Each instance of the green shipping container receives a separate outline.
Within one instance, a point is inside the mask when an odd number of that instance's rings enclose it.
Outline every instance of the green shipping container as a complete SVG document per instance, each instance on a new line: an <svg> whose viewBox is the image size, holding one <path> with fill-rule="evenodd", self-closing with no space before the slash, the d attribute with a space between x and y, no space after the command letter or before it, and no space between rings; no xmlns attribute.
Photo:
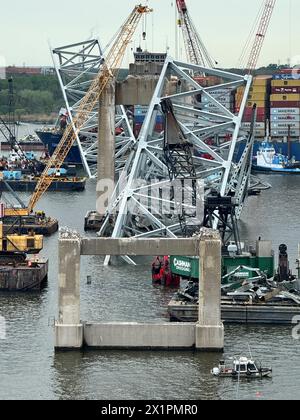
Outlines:
<svg viewBox="0 0 300 420"><path fill-rule="evenodd" d="M275 272L275 264L274 257L265 257L241 256L231 257L227 256L222 258L222 276L224 276L235 270L238 266L244 266L255 269L260 269L260 271L265 272L268 278L273 277ZM196 257L188 257L173 256L171 259L171 269L172 273L184 277L199 279L199 259ZM245 270L245 274L248 274L249 277L253 277L253 272Z"/></svg>
<svg viewBox="0 0 300 420"><path fill-rule="evenodd" d="M198 278L199 276L199 259L196 257L188 257L175 256L171 257L171 269L172 273L183 277Z"/></svg>

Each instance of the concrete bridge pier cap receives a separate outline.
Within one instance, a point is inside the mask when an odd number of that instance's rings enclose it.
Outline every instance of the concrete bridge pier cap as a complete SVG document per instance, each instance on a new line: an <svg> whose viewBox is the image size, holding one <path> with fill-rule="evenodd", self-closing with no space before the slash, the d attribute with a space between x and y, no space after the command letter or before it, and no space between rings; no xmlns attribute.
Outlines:
<svg viewBox="0 0 300 420"><path fill-rule="evenodd" d="M55 325L55 349L60 350L72 350L82 348L86 341L93 347L127 349L191 349L195 348L200 351L222 351L224 347L224 327L221 320L221 240L218 232L206 229L202 229L199 236L188 239L120 239L98 238L83 239L69 232L61 235L59 243L59 318ZM89 324L83 324L80 319L80 255L146 255L150 255L170 255L199 256L199 318L197 324L151 324L151 334L148 336L149 325L143 324L128 324L124 323L100 324L92 326L97 333L94 339L90 340ZM141 331L144 331L145 340L141 342ZM123 338L120 330L124 331ZM101 342L99 342L99 333L101 337ZM130 330L130 334L126 333Z"/></svg>

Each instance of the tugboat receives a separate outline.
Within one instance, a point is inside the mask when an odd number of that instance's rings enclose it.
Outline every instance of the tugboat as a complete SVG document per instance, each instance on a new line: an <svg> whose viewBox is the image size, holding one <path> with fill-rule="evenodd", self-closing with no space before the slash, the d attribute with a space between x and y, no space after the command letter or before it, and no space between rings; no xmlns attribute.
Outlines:
<svg viewBox="0 0 300 420"><path fill-rule="evenodd" d="M283 174L300 174L300 162L295 161L294 159L290 159L286 156L282 154L276 152L275 147L267 141L262 143L257 153L256 157L253 158L253 171L258 172L280 173Z"/></svg>
<svg viewBox="0 0 300 420"><path fill-rule="evenodd" d="M245 357L238 357L240 358L235 357L231 368L226 367L225 361L220 361L219 366L212 369L211 374L216 377L248 378L252 379L258 378L262 379L263 378L271 378L273 373L272 368L268 368L258 367L258 364L254 361Z"/></svg>

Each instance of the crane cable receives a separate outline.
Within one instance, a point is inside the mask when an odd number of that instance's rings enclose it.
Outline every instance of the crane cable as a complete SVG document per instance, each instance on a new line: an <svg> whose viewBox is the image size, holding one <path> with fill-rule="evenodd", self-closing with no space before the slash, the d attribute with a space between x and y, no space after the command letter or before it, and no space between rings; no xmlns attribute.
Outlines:
<svg viewBox="0 0 300 420"><path fill-rule="evenodd" d="M244 46L241 54L237 63L237 68L244 68L246 64L247 57L246 56L249 51L250 47L250 43L251 43L256 31L257 31L258 25L263 13L265 2L265 0L262 0L261 6L255 19L253 26L251 30Z"/></svg>

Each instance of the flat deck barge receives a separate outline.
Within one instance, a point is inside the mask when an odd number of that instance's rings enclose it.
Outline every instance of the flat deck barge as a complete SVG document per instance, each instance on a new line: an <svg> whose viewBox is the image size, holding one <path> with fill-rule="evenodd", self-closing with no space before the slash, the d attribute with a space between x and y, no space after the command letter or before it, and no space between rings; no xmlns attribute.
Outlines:
<svg viewBox="0 0 300 420"><path fill-rule="evenodd" d="M64 192L69 191L75 191L77 192L84 191L86 186L86 178L69 178L67 179L54 179L49 187L48 191ZM39 180L38 178L33 179L24 177L20 180L5 180L14 191L23 192L31 192L35 191L36 186ZM7 192L9 191L7 187L4 182L0 182L0 192Z"/></svg>
<svg viewBox="0 0 300 420"><path fill-rule="evenodd" d="M289 325L293 324L293 318L296 316L300 316L300 306L285 304L243 304L239 303L239 304L226 301L222 301L221 310L222 308L222 319L225 324L268 324ZM168 306L168 311L171 322L198 322L198 305L196 304L179 301L173 299Z"/></svg>
<svg viewBox="0 0 300 420"><path fill-rule="evenodd" d="M3 217L3 226L4 234L27 234L33 231L39 235L50 236L56 233L59 228L59 224L57 219L51 218L40 219L36 216L23 216L20 218L16 216Z"/></svg>

